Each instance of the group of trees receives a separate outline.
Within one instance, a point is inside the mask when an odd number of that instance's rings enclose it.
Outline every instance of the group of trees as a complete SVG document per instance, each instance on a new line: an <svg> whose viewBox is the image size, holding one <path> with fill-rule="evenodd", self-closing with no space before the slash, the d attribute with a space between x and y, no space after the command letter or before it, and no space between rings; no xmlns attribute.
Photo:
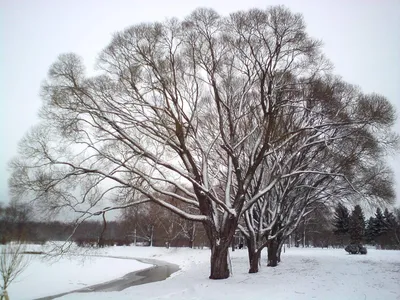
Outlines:
<svg viewBox="0 0 400 300"><path fill-rule="evenodd" d="M152 203L145 203L125 209L122 213L122 222L125 231L134 243L141 242L149 245L170 247L171 246L201 247L208 246L208 241L201 223L185 219L159 205Z"/></svg>
<svg viewBox="0 0 400 300"><path fill-rule="evenodd" d="M12 203L4 207L0 201L0 244L5 244L11 241L18 242L26 242L43 243L50 240L66 240L71 234L73 227L71 224L57 221L35 221L32 208L25 204L18 204Z"/></svg>
<svg viewBox="0 0 400 300"><path fill-rule="evenodd" d="M106 224L102 219L91 219L81 223L77 228L74 222L46 221L37 221L31 213L31 209L25 204L2 206L0 202L0 244L5 244L12 241L18 242L44 243L48 241L66 241L70 239L82 246L91 245L89 246L99 245L102 241L103 245L143 245L148 246L201 247L208 246L208 242L201 224L183 219L170 211L151 203L147 203L124 210L119 218L115 220L106 220Z"/></svg>
<svg viewBox="0 0 400 300"><path fill-rule="evenodd" d="M369 218L365 230L365 242L370 244L377 245L382 249L400 249L400 208L396 209L394 213L389 211L386 207L383 214L381 209L377 208L375 215Z"/></svg>
<svg viewBox="0 0 400 300"><path fill-rule="evenodd" d="M3 206L0 201L0 244L4 244L8 241L13 240L23 240L26 235L28 235L29 225L31 218L31 210L28 209L27 205L21 204L15 204L7 206Z"/></svg>
<svg viewBox="0 0 400 300"><path fill-rule="evenodd" d="M334 231L335 235L339 236L341 244L354 243L354 244L365 243L376 246L382 249L400 249L400 212L399 208L395 209L393 214L386 207L383 214L381 208L377 208L374 216L371 216L366 222L362 208L358 205L354 206L354 208L350 214L346 206L340 204L335 208L334 223Z"/></svg>
<svg viewBox="0 0 400 300"><path fill-rule="evenodd" d="M126 211L134 214L136 205L149 202L167 209L189 222L181 224L189 234L194 224L201 223L211 249L210 279L229 278L228 250L238 230L244 235L248 246L250 272L258 272L261 251L267 246L269 266L277 266L283 243L316 211L338 199L350 204L357 200L386 203L394 200L392 177L383 157L396 145L397 138L392 130L396 115L392 106L383 96L364 94L356 87L331 74L331 65L321 52L321 43L307 35L303 17L279 5L262 10L239 11L224 17L209 9L197 9L182 21L176 19L136 25L116 34L111 42L100 54L98 64L101 75L87 77L80 58L74 54L64 54L50 67L48 79L42 86L43 105L40 114L42 122L31 130L22 141L18 157L12 161L11 193L15 199L29 199L41 212L75 214L75 227L92 217L105 217L110 210L133 208ZM173 238L175 223L171 222L167 230Z"/></svg>
<svg viewBox="0 0 400 300"><path fill-rule="evenodd" d="M346 206L340 203L339 203L335 210L334 223L335 230L333 232L341 237L341 242L342 246L349 243L355 244L359 244L364 241L365 231L365 219L364 214L360 205L355 205L354 208L350 214Z"/></svg>
<svg viewBox="0 0 400 300"><path fill-rule="evenodd" d="M106 221L106 228L103 233L104 225L103 220L89 220L82 223L76 228L73 223L56 221L34 221L27 205L11 205L3 207L0 202L0 245L12 241L43 243L47 241L65 241L71 238L80 246L97 246L101 237L106 245L131 245L177 247L208 247L209 245L205 232L200 223L194 222L181 218L167 209L153 203L147 203L125 209L117 219ZM386 207L384 211L377 207L375 214L367 220L360 206L356 204L351 212L343 203L338 203L334 209L323 206L318 207L306 216L302 217L296 229L286 237L284 244L289 247L343 247L350 243L363 243L376 246L381 249L400 249L400 208L395 208L391 213ZM232 246L235 250L241 242L247 247L245 238L238 229Z"/></svg>

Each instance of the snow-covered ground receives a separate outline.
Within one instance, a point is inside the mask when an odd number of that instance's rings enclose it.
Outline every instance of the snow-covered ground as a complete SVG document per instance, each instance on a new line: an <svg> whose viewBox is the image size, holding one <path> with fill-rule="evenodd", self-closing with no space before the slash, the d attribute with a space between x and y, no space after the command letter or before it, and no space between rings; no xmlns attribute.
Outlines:
<svg viewBox="0 0 400 300"><path fill-rule="evenodd" d="M8 290L9 298L15 300L33 299L48 296L82 288L87 286L112 280L121 277L130 272L142 269L149 267L149 265L133 260L118 259L103 257L67 257L55 260L44 259L36 255L28 255L29 264L27 268L11 285Z"/></svg>
<svg viewBox="0 0 400 300"><path fill-rule="evenodd" d="M259 274L248 274L247 250L238 250L231 253L233 269L233 276L226 280L215 281L208 279L209 271L209 250L180 248L118 247L96 250L96 255L152 258L178 264L182 269L164 281L131 287L119 292L85 293L69 294L59 299L172 299L176 300L205 299L317 299L365 300L380 299L388 300L400 299L400 252L369 249L368 256L349 255L342 249L289 248L282 256L282 261L276 269L262 266ZM75 257L62 259L51 266L45 261L34 258L29 267L9 290L10 298L14 300L27 299L64 292L88 285L114 279L134 270L149 267L133 260L99 257L92 257L83 261Z"/></svg>

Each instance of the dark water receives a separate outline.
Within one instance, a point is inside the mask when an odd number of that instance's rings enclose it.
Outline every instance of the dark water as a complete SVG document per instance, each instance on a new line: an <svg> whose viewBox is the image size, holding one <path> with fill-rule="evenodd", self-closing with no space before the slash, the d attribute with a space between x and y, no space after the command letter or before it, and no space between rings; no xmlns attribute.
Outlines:
<svg viewBox="0 0 400 300"><path fill-rule="evenodd" d="M122 277L114 280L71 291L50 296L39 298L35 300L48 300L57 298L68 294L75 293L102 292L116 291L120 291L132 286L155 282L165 280L172 274L179 270L179 266L162 261L151 259L146 259L138 258L134 260L136 260L143 263L155 265L146 269L133 272L129 273ZM127 259L129 258L112 257L119 259Z"/></svg>

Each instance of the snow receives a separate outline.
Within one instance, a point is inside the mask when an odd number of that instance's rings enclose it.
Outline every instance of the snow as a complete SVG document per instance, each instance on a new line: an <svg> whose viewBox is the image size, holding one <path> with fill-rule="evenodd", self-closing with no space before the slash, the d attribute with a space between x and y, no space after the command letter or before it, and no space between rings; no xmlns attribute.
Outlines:
<svg viewBox="0 0 400 300"><path fill-rule="evenodd" d="M134 286L118 292L77 293L64 296L58 299L123 299L172 299L176 300L203 299L275 299L324 299L359 300L383 299L388 300L400 299L400 251L393 251L369 249L368 255L349 255L342 249L288 248L282 255L282 262L275 268L264 267L267 253L263 252L263 265L258 274L248 274L247 250L237 250L230 253L233 267L233 276L226 280L208 280L209 270L210 250L179 248L131 247L113 247L97 250L95 254L108 256L152 258L178 264L182 269L166 280L144 285ZM133 260L99 257L92 257L81 264L77 258L64 258L50 266L44 261L35 259L15 284L10 287L9 294L11 299L29 299L64 292L95 283L98 283L117 278L140 267L148 268L148 265L141 265Z"/></svg>
<svg viewBox="0 0 400 300"><path fill-rule="evenodd" d="M83 288L87 286L112 280L121 277L130 272L150 267L152 266L133 260L119 259L103 257L74 257L72 256L49 260L37 255L27 255L29 263L27 268L11 285L7 291L11 299L33 299L61 293L77 289Z"/></svg>

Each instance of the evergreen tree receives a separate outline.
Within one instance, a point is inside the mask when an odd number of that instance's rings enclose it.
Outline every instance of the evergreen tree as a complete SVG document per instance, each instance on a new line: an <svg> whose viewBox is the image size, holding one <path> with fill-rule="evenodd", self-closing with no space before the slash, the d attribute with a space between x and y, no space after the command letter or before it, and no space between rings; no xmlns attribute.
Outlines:
<svg viewBox="0 0 400 300"><path fill-rule="evenodd" d="M349 219L349 231L351 243L353 243L357 244L362 243L365 233L365 222L364 215L362 209L359 205L356 205Z"/></svg>
<svg viewBox="0 0 400 300"><path fill-rule="evenodd" d="M395 207L394 214L396 221L396 227L394 233L396 244L396 249L400 249L400 207L396 208Z"/></svg>
<svg viewBox="0 0 400 300"><path fill-rule="evenodd" d="M344 242L348 235L349 229L349 212L348 210L343 204L339 203L335 209L334 219L334 223L333 223L335 230L334 228L334 233L340 237L340 242L343 247Z"/></svg>
<svg viewBox="0 0 400 300"><path fill-rule="evenodd" d="M384 227L385 231L389 231L393 229L395 227L396 223L396 219L393 213L391 212L386 208L383 215L384 219L383 217Z"/></svg>
<svg viewBox="0 0 400 300"><path fill-rule="evenodd" d="M371 244L375 244L375 238L376 238L375 234L375 230L374 225L375 225L375 221L374 217L371 216L368 221L367 223L365 237L366 243Z"/></svg>
<svg viewBox="0 0 400 300"><path fill-rule="evenodd" d="M393 213L391 212L386 208L383 215L384 231L382 238L384 242L384 244L388 246L392 249L396 247L396 234L397 222L395 217Z"/></svg>
<svg viewBox="0 0 400 300"><path fill-rule="evenodd" d="M383 236L385 232L385 223L383 214L381 209L378 207L376 210L375 216L374 218L373 233L376 244L377 242L382 248L384 245L384 243Z"/></svg>

